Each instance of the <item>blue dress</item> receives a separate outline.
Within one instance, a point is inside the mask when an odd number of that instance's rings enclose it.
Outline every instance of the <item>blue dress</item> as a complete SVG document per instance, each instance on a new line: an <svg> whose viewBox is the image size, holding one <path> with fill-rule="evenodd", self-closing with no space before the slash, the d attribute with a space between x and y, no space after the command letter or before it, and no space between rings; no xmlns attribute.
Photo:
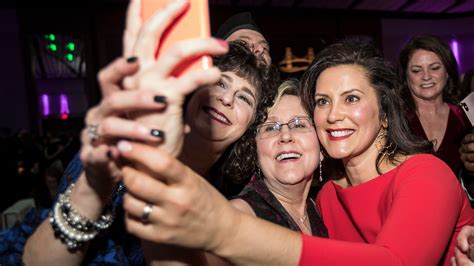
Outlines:
<svg viewBox="0 0 474 266"><path fill-rule="evenodd" d="M116 218L112 225L108 229L103 231L93 240L89 244L88 251L82 264L85 265L146 265L145 260L139 239L127 233L125 228L124 219L124 211L122 205L124 191L123 186L119 186L116 191L113 201L116 212ZM22 256L25 243L28 238L34 231L48 216L50 209L32 209L25 217L23 222L7 230L0 231L0 265L22 265ZM82 170L79 154L77 154L68 166L61 180L58 190L61 193L65 191L68 185L77 180Z"/></svg>

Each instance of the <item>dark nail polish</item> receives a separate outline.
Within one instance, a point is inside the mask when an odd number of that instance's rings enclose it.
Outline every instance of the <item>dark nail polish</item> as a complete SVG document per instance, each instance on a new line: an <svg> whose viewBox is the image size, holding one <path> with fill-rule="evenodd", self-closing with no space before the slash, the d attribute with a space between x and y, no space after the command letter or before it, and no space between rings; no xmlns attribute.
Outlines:
<svg viewBox="0 0 474 266"><path fill-rule="evenodd" d="M106 153L107 158L112 159L113 157L112 151L110 150L109 149Z"/></svg>
<svg viewBox="0 0 474 266"><path fill-rule="evenodd" d="M154 96L154 101L158 103L166 103L167 98L164 96Z"/></svg>
<svg viewBox="0 0 474 266"><path fill-rule="evenodd" d="M137 57L133 56L130 57L126 59L127 63L131 64L136 62L138 59Z"/></svg>
<svg viewBox="0 0 474 266"><path fill-rule="evenodd" d="M151 131L151 135L158 138L164 139L165 135L165 133L163 131L155 129L152 129Z"/></svg>

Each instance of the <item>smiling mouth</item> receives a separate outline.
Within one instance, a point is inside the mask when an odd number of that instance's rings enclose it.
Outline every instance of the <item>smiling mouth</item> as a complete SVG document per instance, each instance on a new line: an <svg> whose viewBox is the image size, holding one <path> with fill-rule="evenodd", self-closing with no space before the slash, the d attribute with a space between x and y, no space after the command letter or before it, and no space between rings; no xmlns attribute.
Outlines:
<svg viewBox="0 0 474 266"><path fill-rule="evenodd" d="M294 152L290 152L292 153L283 153L279 154L276 158L277 161L283 161L295 159L299 159L302 155L298 153Z"/></svg>
<svg viewBox="0 0 474 266"><path fill-rule="evenodd" d="M423 88L430 88L434 87L435 84L433 83L429 83L431 84L421 84L420 87Z"/></svg>
<svg viewBox="0 0 474 266"><path fill-rule="evenodd" d="M330 140L342 140L350 137L354 132L354 130L350 130L346 129L347 130L327 130L329 137Z"/></svg>
<svg viewBox="0 0 474 266"><path fill-rule="evenodd" d="M211 107L207 106L203 106L203 110L211 119L216 121L225 125L232 125L232 124L227 117L223 114L219 112L215 109Z"/></svg>

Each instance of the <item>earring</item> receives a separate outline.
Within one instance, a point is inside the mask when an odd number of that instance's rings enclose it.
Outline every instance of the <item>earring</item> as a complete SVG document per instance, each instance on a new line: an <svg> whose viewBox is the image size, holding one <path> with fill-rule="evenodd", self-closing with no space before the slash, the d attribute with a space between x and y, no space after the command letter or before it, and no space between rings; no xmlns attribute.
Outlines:
<svg viewBox="0 0 474 266"><path fill-rule="evenodd" d="M383 128L379 133L377 137L376 138L376 142L377 142L375 146L379 153L383 153L385 145L384 141L386 140L387 133L385 128Z"/></svg>
<svg viewBox="0 0 474 266"><path fill-rule="evenodd" d="M388 136L386 127L385 129L384 127L377 137L377 140L376 147L380 155L381 153L382 157L392 156L396 151L398 147L397 145L390 141L388 144L388 140L389 141L387 137Z"/></svg>
<svg viewBox="0 0 474 266"><path fill-rule="evenodd" d="M260 167L257 167L256 176L257 178L262 179L262 173Z"/></svg>
<svg viewBox="0 0 474 266"><path fill-rule="evenodd" d="M319 181L322 182L323 182L322 173L322 160L320 160L319 163Z"/></svg>

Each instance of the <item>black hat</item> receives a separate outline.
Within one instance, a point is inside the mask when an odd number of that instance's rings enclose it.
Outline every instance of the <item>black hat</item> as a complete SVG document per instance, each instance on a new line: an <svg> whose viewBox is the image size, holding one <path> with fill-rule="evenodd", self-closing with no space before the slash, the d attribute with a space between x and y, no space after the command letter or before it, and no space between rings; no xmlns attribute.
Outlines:
<svg viewBox="0 0 474 266"><path fill-rule="evenodd" d="M231 34L238 30L242 29L246 29L253 30L257 32L262 33L254 21L250 12L243 12L234 15L226 20L223 24L221 24L216 33L215 37L223 39L227 39Z"/></svg>

